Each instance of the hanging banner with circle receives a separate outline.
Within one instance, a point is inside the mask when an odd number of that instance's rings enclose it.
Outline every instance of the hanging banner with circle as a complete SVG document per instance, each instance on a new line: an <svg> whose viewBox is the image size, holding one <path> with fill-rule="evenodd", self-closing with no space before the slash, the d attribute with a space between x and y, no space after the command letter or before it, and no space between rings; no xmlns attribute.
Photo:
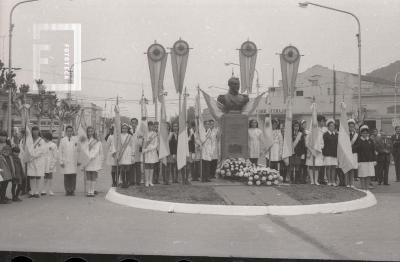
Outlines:
<svg viewBox="0 0 400 262"><path fill-rule="evenodd" d="M182 94L182 93L184 82L185 75L187 66L189 51L189 46L187 42L183 40L179 39L179 40L175 42L172 49L171 50L171 57L172 69L175 87L177 93Z"/></svg>
<svg viewBox="0 0 400 262"><path fill-rule="evenodd" d="M292 45L285 47L280 55L281 68L282 76L282 80L284 99L285 103L289 94L293 99L296 86L296 80L299 66L300 58L300 54L297 48Z"/></svg>
<svg viewBox="0 0 400 262"><path fill-rule="evenodd" d="M245 92L250 93L252 92L252 85L254 77L255 67L258 52L257 47L254 42L249 41L245 41L241 46L239 50L240 75L241 85L241 92Z"/></svg>
<svg viewBox="0 0 400 262"><path fill-rule="evenodd" d="M165 49L161 44L155 43L148 48L147 53L151 81L153 98L154 104L157 100L157 96L158 98L162 92L166 65L167 61L167 54Z"/></svg>

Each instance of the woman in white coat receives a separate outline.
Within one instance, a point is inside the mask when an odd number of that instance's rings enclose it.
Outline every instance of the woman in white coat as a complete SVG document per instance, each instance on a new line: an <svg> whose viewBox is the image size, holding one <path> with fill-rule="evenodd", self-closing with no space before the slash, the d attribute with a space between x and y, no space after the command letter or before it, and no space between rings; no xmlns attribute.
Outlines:
<svg viewBox="0 0 400 262"><path fill-rule="evenodd" d="M151 186L153 186L153 174L155 165L157 164L159 160L157 151L159 142L157 133L154 130L154 125L152 121L148 122L148 127L149 131L146 136L145 138L143 151L145 163L144 165L145 169L145 185L146 187Z"/></svg>
<svg viewBox="0 0 400 262"><path fill-rule="evenodd" d="M98 140L94 128L89 126L86 131L88 142L83 145L85 152L88 157L88 161L85 167L85 173L87 181L88 187L87 197L95 197L95 184L97 180L98 173L102 168L103 157L102 146L101 142Z"/></svg>
<svg viewBox="0 0 400 262"><path fill-rule="evenodd" d="M61 169L61 173L64 174L64 185L67 196L73 196L76 186L76 182L77 166L81 165L78 159L78 139L76 136L72 136L73 134L73 130L72 126L66 126L66 136L61 139L59 149L59 153L60 157L59 157Z"/></svg>
<svg viewBox="0 0 400 262"><path fill-rule="evenodd" d="M43 178L45 174L47 148L44 141L40 136L40 132L38 127L34 126L32 129L32 135L33 145L29 149L29 156L27 160L27 175L30 179L30 187L31 185L30 197L34 197L39 198L40 184L41 178ZM31 134L27 134L28 137Z"/></svg>
<svg viewBox="0 0 400 262"><path fill-rule="evenodd" d="M248 137L249 153L250 160L253 164L257 165L258 163L258 157L259 159L261 153L262 137L262 131L258 128L258 124L257 120L253 119L249 121Z"/></svg>

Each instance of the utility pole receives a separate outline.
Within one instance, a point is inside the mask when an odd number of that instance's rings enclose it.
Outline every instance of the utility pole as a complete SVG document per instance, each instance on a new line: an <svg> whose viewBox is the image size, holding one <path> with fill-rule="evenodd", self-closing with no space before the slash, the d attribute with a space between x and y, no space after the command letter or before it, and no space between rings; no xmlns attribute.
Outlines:
<svg viewBox="0 0 400 262"><path fill-rule="evenodd" d="M333 119L336 120L336 74L335 67L333 64Z"/></svg>

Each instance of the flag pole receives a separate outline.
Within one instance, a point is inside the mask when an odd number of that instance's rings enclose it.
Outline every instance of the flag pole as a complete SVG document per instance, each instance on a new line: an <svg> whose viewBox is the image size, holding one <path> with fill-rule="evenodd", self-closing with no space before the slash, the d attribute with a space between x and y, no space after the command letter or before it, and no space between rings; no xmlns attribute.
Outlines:
<svg viewBox="0 0 400 262"><path fill-rule="evenodd" d="M119 152L117 152L116 157L117 155L116 162L116 188L118 188L119 178ZM119 103L119 99L117 94L116 100L116 104L118 107ZM116 133L115 135L115 130L114 131L114 140L115 142L115 137ZM116 129L117 128L113 128L115 129Z"/></svg>
<svg viewBox="0 0 400 262"><path fill-rule="evenodd" d="M196 120L197 127L198 137L200 141L200 179L204 178L203 177L203 169L202 162L203 164L202 155L202 148L199 126L200 128L200 113L201 115L200 106L200 101L199 102L198 113L197 122ZM199 100L200 100L200 89L199 85L198 84L197 88Z"/></svg>

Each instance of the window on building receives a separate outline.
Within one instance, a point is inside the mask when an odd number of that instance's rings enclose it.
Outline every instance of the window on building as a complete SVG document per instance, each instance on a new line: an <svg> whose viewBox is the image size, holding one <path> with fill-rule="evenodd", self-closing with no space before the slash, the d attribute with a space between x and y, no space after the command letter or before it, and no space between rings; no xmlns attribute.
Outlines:
<svg viewBox="0 0 400 262"><path fill-rule="evenodd" d="M275 87L270 87L269 90L269 92L275 92Z"/></svg>
<svg viewBox="0 0 400 262"><path fill-rule="evenodd" d="M303 90L299 90L297 91L296 92L296 96L303 96Z"/></svg>

